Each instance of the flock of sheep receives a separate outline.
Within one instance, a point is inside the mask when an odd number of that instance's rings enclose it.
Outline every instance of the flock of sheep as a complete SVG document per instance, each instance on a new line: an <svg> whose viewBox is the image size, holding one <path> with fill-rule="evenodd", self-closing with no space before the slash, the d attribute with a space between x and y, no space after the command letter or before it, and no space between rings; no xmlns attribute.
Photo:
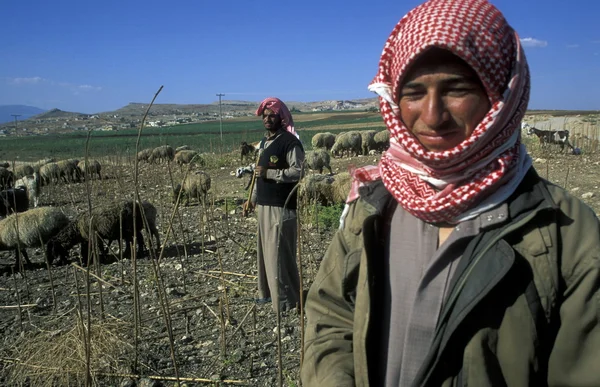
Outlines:
<svg viewBox="0 0 600 387"><path fill-rule="evenodd" d="M126 243L125 255L131 254L129 247L135 234L138 242L138 254L143 255L145 251L142 230L146 229L155 240L156 246L161 245L156 222L157 210L150 202L135 203L131 200L115 202L94 207L90 215L87 211L79 214L72 220L59 208L50 206L38 207L40 190L42 186L53 184L79 182L86 178L95 178L102 179L101 164L95 160L81 161L74 159L55 161L48 158L31 164L20 164L12 167L7 163L0 165L0 219L0 250L13 250L15 254L15 265L19 266L21 257L31 265L26 248L44 247L48 264L57 259L65 263L73 246L80 244L82 260L87 261L89 257L88 244L92 236L97 237L100 246L104 246L103 240L109 245L113 241L123 239Z"/></svg>
<svg viewBox="0 0 600 387"><path fill-rule="evenodd" d="M48 264L54 262L66 263L71 249L80 244L82 261L87 261L89 257L88 244L93 236L97 236L100 246L110 245L111 241L123 239L126 244L125 256L131 254L131 244L135 235L138 242L137 248L139 257L146 252L142 230L149 234L152 248L160 246L160 239L156 223L157 209L149 202L135 203L131 200L114 202L94 207L91 212L85 211L70 219L61 209L54 207L38 207L41 187L52 184L80 182L87 178L103 179L101 164L95 160L82 161L74 159L60 160L45 159L31 164L0 165L0 250L14 250L17 266L21 257L29 264L26 248L43 247ZM365 130L348 132L335 135L328 133L318 133L312 139L313 150L306 152L306 166L319 174L308 174L302 179L299 189L300 196L327 205L344 202L350 186L350 173L344 172L334 175L330 165L331 156L369 154L385 150L389 144L389 137L382 131ZM150 163L175 162L181 166L189 164L204 165L203 156L186 146L175 149L167 144L154 148L144 149L137 154L138 161ZM211 186L211 178L207 172L191 168L180 183L173 189L173 203L188 202L195 198L201 203L206 203L207 194ZM240 177L246 172L251 172L250 167L244 167ZM242 157L245 148L252 146L243 142ZM325 169L330 175L322 174Z"/></svg>
<svg viewBox="0 0 600 387"><path fill-rule="evenodd" d="M197 151L191 150L189 146L186 145L178 147L175 149L169 145L164 145L154 148L149 148L141 150L137 154L137 160L140 161L152 164L173 161L182 167L185 165L194 163L200 165L205 165L204 161L201 155Z"/></svg>
<svg viewBox="0 0 600 387"><path fill-rule="evenodd" d="M318 133L312 137L311 144L313 149L305 153L305 166L309 169L319 173L306 175L300 182L299 193L301 199L305 197L309 200L315 200L324 205L330 205L344 202L350 187L351 181L350 174L345 171L334 176L330 165L331 156L335 157L367 155L385 151L389 146L389 132L385 130L378 131L372 130L364 130L343 132L336 135L328 132ZM241 153L241 162L246 158L256 158L260 142L252 143L242 142L240 147ZM235 174L238 178L253 174L254 164L247 166L238 168ZM323 170L328 170L330 175L323 175ZM247 183L246 190L251 185Z"/></svg>

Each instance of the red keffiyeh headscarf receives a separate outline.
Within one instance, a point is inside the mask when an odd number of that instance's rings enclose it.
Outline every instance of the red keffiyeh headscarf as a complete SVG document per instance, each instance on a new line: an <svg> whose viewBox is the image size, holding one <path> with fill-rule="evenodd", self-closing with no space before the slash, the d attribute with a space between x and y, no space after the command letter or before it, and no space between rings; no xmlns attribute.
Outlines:
<svg viewBox="0 0 600 387"><path fill-rule="evenodd" d="M300 137L295 130L294 125L293 119L291 114L284 102L277 98L270 97L263 100L256 111L256 116L262 116L264 109L269 109L280 116L281 122L283 127L289 132L293 134L298 138Z"/></svg>
<svg viewBox="0 0 600 387"><path fill-rule="evenodd" d="M528 66L517 34L508 24L499 10L485 0L430 0L412 10L399 21L386 42L379 63L379 71L368 88L380 95L381 114L390 134L390 148L383 155L378 165L353 170L354 183L347 202L358 198L358 187L366 182L381 178L386 187L404 209L424 221L456 223L469 218L504 201L516 188L532 162L520 140L520 123L526 111L530 87ZM434 47L447 50L459 57L474 69L481 81L489 98L491 108L469 137L452 149L440 152L430 151L422 146L400 120L399 91L409 68L423 52Z"/></svg>

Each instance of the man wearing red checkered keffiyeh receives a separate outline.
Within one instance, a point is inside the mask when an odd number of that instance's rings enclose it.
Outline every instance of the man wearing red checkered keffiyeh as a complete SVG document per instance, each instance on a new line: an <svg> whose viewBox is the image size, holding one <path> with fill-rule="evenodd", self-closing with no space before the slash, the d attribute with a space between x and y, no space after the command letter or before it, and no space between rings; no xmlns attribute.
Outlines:
<svg viewBox="0 0 600 387"><path fill-rule="evenodd" d="M600 356L600 265L600 223L591 209L561 188L544 181L537 174L521 140L520 123L526 111L530 89L529 68L518 36L497 9L486 0L430 0L410 11L398 23L385 43L377 74L368 88L379 95L381 113L390 135L390 146L377 165L353 170L354 182L337 232L327 250L307 298L306 352L301 373L303 386L380 386L600 385L600 376L594 366Z"/></svg>

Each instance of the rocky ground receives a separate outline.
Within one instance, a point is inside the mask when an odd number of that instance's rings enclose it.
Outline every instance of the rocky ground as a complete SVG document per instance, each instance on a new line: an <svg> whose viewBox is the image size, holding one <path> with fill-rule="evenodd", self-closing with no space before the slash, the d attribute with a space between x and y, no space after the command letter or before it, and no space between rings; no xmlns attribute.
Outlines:
<svg viewBox="0 0 600 387"><path fill-rule="evenodd" d="M142 198L155 204L159 212L159 226L163 247L160 260L109 259L88 271L77 265L77 250L72 251L72 265L47 267L42 249L28 249L34 266L12 275L13 252L0 253L0 328L3 333L0 348L0 385L85 385L86 364L90 364L92 381L97 385L151 385L175 385L177 378L188 386L207 384L268 386L277 385L280 370L283 383L288 386L298 385L301 350L301 318L295 311L282 315L280 341L277 334L277 317L269 305L256 305L255 217L242 218L240 205L246 196L245 182L230 175L239 164L232 156L211 161L206 169L212 177L213 184L207 207L192 203L175 211L171 198L171 181L179 181L183 174L177 167L141 165L139 191ZM70 216L86 209L89 197L93 205L118 198L131 198L133 194L133 166L107 158L104 162L105 178L101 181L44 187L41 205L61 206ZM566 187L593 207L598 214L600 208L599 154L574 156L532 146L533 162L541 176ZM334 230L315 223L312 213L301 216L301 260L305 288L310 285ZM332 161L334 172L375 162L378 157L371 156ZM111 250L118 256L118 250L114 244Z"/></svg>

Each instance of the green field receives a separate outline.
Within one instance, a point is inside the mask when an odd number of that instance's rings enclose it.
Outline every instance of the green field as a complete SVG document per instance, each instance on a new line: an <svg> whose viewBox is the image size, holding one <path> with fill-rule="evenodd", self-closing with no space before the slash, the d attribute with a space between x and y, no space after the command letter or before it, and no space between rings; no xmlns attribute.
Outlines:
<svg viewBox="0 0 600 387"><path fill-rule="evenodd" d="M238 149L241 141L251 142L260 140L265 132L259 117L250 117L242 119L224 120L222 124L223 139L221 143L220 126L218 121L180 125L160 128L144 127L140 141L140 149L154 147L166 144L176 147L187 144L193 149L203 152L219 153L230 152ZM85 153L85 148L88 132L75 132L69 134L17 137L7 137L0 139L0 160L13 161L11 160L32 161L49 157L59 159L73 157L82 157ZM354 126L365 124L365 126L381 121L380 115L371 113L296 113L297 120L295 125L306 148L309 150L312 136L319 131L319 127L326 127L326 131L335 133L347 130L346 126L352 125L352 130L357 130ZM116 131L93 131L90 135L89 156L96 157L110 155L131 156L135 154L135 146L138 133L137 129Z"/></svg>

